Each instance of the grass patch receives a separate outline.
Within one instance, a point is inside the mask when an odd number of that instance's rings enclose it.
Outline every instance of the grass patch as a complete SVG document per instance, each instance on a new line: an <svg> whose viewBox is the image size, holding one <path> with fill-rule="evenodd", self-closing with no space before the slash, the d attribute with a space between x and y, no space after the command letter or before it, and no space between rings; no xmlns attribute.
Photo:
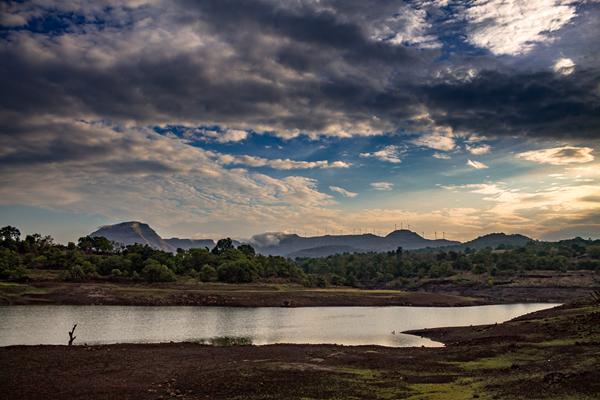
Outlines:
<svg viewBox="0 0 600 400"><path fill-rule="evenodd" d="M369 369L364 369L349 367L345 367L343 368L339 368L340 371L347 373L349 373L366 380L371 380L375 378L379 375L376 371Z"/></svg>
<svg viewBox="0 0 600 400"><path fill-rule="evenodd" d="M47 293L47 290L41 288L37 288L26 284L22 284L10 282L0 282L0 293L9 294L20 294L18 295L27 294L38 294Z"/></svg>
<svg viewBox="0 0 600 400"><path fill-rule="evenodd" d="M471 378L464 378L448 383L439 383L413 384L408 387L412 393L407 399L412 400L470 400L474 398L478 398L484 400L491 398L481 390L481 385L476 383Z"/></svg>
<svg viewBox="0 0 600 400"><path fill-rule="evenodd" d="M469 361L464 362L452 363L458 366L467 371L475 371L483 369L497 369L508 368L516 361L514 358L504 355L501 356L488 358L482 358L477 360Z"/></svg>

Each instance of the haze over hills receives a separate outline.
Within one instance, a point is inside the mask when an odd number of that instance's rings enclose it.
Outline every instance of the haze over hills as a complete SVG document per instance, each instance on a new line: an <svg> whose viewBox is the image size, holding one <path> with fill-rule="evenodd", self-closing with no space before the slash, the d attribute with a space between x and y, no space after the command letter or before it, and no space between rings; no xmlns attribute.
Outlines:
<svg viewBox="0 0 600 400"><path fill-rule="evenodd" d="M430 248L448 248L446 249L497 247L501 245L522 245L533 239L520 235L507 235L503 233L492 233L464 243L443 239L433 240L427 239L409 230L404 229L394 231L384 237L371 234L349 235L329 235L309 237L275 232L255 235L247 242L253 246L258 253L266 255L277 255L289 257L321 257L339 253L368 252L382 252L396 250L399 246L406 250L412 250ZM163 239L147 224L136 221L130 221L112 225L103 226L89 236L103 236L112 241L126 245L137 243L146 244L154 248L171 252L175 252L179 248L185 249L206 247L210 249L216 244L212 239L183 239L177 238Z"/></svg>
<svg viewBox="0 0 600 400"><path fill-rule="evenodd" d="M308 237L302 237L295 234L280 234L275 233L258 235L254 236L251 242L261 254L268 254L273 255L314 257L346 252L379 252L395 250L399 247L408 250L430 247L442 247L459 244L460 242L441 239L437 240L428 240L409 230L397 230L383 237L371 234L349 235L331 235Z"/></svg>

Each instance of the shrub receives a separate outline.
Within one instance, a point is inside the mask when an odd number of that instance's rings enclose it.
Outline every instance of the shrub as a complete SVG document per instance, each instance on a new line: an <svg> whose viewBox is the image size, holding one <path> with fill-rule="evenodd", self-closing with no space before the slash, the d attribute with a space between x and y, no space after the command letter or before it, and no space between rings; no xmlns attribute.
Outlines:
<svg viewBox="0 0 600 400"><path fill-rule="evenodd" d="M60 274L60 278L63 280L68 281L82 281L86 279L86 275L84 270L82 266L80 265L74 265Z"/></svg>
<svg viewBox="0 0 600 400"><path fill-rule="evenodd" d="M120 269L113 269L111 272L111 276L116 277L121 277L123 275Z"/></svg>
<svg viewBox="0 0 600 400"><path fill-rule="evenodd" d="M25 270L26 269L22 268L20 259L17 253L11 249L5 248L0 248L0 279L19 280L25 277Z"/></svg>
<svg viewBox="0 0 600 400"><path fill-rule="evenodd" d="M199 275L200 279L204 282L207 282L216 281L218 277L216 269L209 265L204 265L200 271Z"/></svg>
<svg viewBox="0 0 600 400"><path fill-rule="evenodd" d="M165 265L159 263L155 260L149 259L146 263L142 271L142 275L146 281L151 282L170 282L176 280L176 276L174 272Z"/></svg>
<svg viewBox="0 0 600 400"><path fill-rule="evenodd" d="M218 279L221 281L231 283L248 283L253 281L257 277L257 273L253 264L247 260L236 260L223 263L217 270Z"/></svg>

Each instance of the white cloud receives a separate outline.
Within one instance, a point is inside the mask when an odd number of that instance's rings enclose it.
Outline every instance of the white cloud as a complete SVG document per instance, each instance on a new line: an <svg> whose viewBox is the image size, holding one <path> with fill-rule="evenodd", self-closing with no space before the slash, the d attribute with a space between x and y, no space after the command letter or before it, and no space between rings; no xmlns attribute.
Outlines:
<svg viewBox="0 0 600 400"><path fill-rule="evenodd" d="M593 149L588 147L583 147L563 146L565 147L560 147L537 150L530 151L517 154L517 157L530 161L547 164L558 165L564 165L590 162L594 160Z"/></svg>
<svg viewBox="0 0 600 400"><path fill-rule="evenodd" d="M536 238L557 230L569 228L576 230L582 226L596 231L600 226L597 221L597 194L600 189L598 185L589 182L598 182L594 179L578 182L574 180L561 184L555 183L540 189L533 189L531 184L527 183L521 188L512 187L503 182L459 185L442 187L458 193L465 192L483 196L482 200L489 201L492 207L479 209L478 225L479 229L483 228L488 231L503 231L524 233Z"/></svg>
<svg viewBox="0 0 600 400"><path fill-rule="evenodd" d="M225 128L221 131L203 128L197 128L185 130L182 137L190 141L215 141L220 143L237 142L247 139L249 133L245 130Z"/></svg>
<svg viewBox="0 0 600 400"><path fill-rule="evenodd" d="M416 46L422 48L437 48L441 47L441 43L435 34L431 33L432 27L431 23L427 21L427 10L425 6L432 6L429 4L418 4L410 5L405 3L400 5L399 10L392 16L386 18L382 21L377 20L373 21L372 36L375 40L384 41L393 45L412 46Z"/></svg>
<svg viewBox="0 0 600 400"><path fill-rule="evenodd" d="M242 165L250 167L269 167L274 169L285 170L310 169L325 169L348 168L353 164L343 161L331 161L326 160L312 161L301 161L286 159L269 159L261 157L248 155L234 155L210 151L205 152L223 165Z"/></svg>
<svg viewBox="0 0 600 400"><path fill-rule="evenodd" d="M424 134L417 138L411 141L412 143L418 146L426 147L437 150L442 151L448 151L453 150L456 146L454 134L451 128L443 127L433 127L433 132Z"/></svg>
<svg viewBox="0 0 600 400"><path fill-rule="evenodd" d="M437 152L433 154L433 157L439 159L443 159L447 160L452 158L447 154Z"/></svg>
<svg viewBox="0 0 600 400"><path fill-rule="evenodd" d="M467 161L467 165L473 168L478 169L484 169L489 168L487 165L481 162L468 159L470 160Z"/></svg>
<svg viewBox="0 0 600 400"><path fill-rule="evenodd" d="M35 161L10 163L3 164L0 176L0 203L25 205L76 212L93 212L112 220L142 219L160 227L194 222L193 231L212 229L242 220L248 226L276 226L283 221L297 222L309 215L316 218L331 213L325 207L335 204L331 195L319 192L316 180L298 176L276 178L242 169L226 169L214 161L214 154L179 140L161 136L149 129L114 128L103 124L51 119L41 116L22 127L24 133L17 139L0 135L0 148L9 150L8 154L35 155ZM65 153L52 153L53 145L60 136ZM44 176L44 183L40 182L39 176Z"/></svg>
<svg viewBox="0 0 600 400"><path fill-rule="evenodd" d="M563 75L568 75L572 74L575 70L575 64L572 59L568 58L561 58L557 59L553 66L553 70L557 73Z"/></svg>
<svg viewBox="0 0 600 400"><path fill-rule="evenodd" d="M392 190L393 186L393 183L389 182L382 181L380 182L373 182L369 185L374 189L380 191L387 191Z"/></svg>
<svg viewBox="0 0 600 400"><path fill-rule="evenodd" d="M466 145L466 148L469 153L476 155L481 155L488 154L491 150L491 146L486 144L482 144L477 146Z"/></svg>
<svg viewBox="0 0 600 400"><path fill-rule="evenodd" d="M340 187L336 186L329 186L329 189L334 192L338 193L344 196L345 197L353 198L357 196L358 194L359 193L352 192Z"/></svg>
<svg viewBox="0 0 600 400"><path fill-rule="evenodd" d="M366 152L364 153L360 153L360 157L366 158L370 157L375 158L392 163L401 163L401 157L400 159L402 153L397 146L393 145L389 145L378 151L370 153Z"/></svg>
<svg viewBox="0 0 600 400"><path fill-rule="evenodd" d="M576 2L569 0L476 0L464 10L464 17L468 23L467 30L467 41L476 46L489 49L493 54L504 54L515 55L529 52L537 43L547 43L552 41L552 36L548 34L560 29L576 16Z"/></svg>

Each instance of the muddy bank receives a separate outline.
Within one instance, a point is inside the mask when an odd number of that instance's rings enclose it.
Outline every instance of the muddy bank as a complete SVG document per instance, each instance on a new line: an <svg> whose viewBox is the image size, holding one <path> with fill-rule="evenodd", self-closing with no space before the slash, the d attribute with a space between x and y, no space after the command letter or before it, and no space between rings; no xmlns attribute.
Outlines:
<svg viewBox="0 0 600 400"><path fill-rule="evenodd" d="M0 304L9 305L50 304L99 305L174 306L186 305L191 306L273 307L344 306L465 306L486 304L482 299L438 293L412 292L393 290L326 289L308 289L297 286L253 285L144 284L88 283L72 283L48 281L23 284L8 284L0 285Z"/></svg>
<svg viewBox="0 0 600 400"><path fill-rule="evenodd" d="M566 303L578 298L588 297L592 291L600 289L600 274L592 271L569 271L565 272L540 270L511 276L500 276L490 277L486 275L476 275L469 273L445 279L423 279L412 283L410 287L413 290L431 293L439 293L477 298L489 303L543 302L552 303Z"/></svg>
<svg viewBox="0 0 600 400"><path fill-rule="evenodd" d="M592 399L600 392L600 307L580 304L538 312L500 325L419 332L450 344L444 348L390 348L374 346L287 345L216 347L188 343L168 344L88 346L20 346L0 348L0 393L11 399L304 399L561 399L565 398Z"/></svg>
<svg viewBox="0 0 600 400"><path fill-rule="evenodd" d="M526 302L564 303L587 296L594 290L600 289L599 275L588 271L560 273L540 273L518 276L503 280L499 278L492 282L486 281L481 276L468 276L457 279L427 279L398 290L364 290L352 288L338 288L316 289L286 284L233 284L201 283L190 281L162 284L100 281L79 283L60 281L56 279L34 279L25 283L0 282L0 305L56 304L89 305L137 305L160 306L176 305L205 306L260 307L356 306L461 306Z"/></svg>

